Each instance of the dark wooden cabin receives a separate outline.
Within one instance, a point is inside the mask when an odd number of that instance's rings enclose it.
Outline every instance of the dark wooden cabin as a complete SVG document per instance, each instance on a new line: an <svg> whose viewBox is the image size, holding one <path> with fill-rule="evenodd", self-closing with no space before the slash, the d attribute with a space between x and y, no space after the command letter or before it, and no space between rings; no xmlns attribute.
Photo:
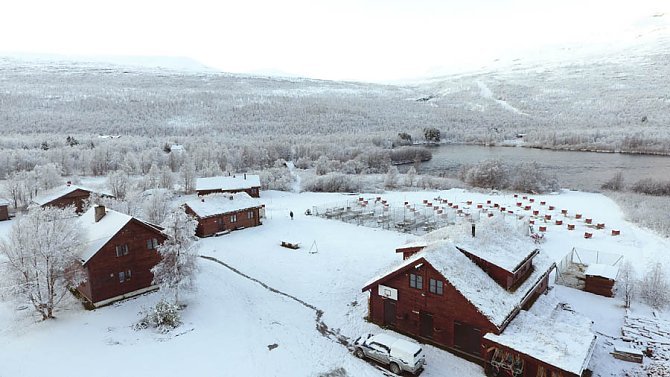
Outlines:
<svg viewBox="0 0 670 377"><path fill-rule="evenodd" d="M68 183L65 185L61 186L42 192L32 200L35 203L40 206L53 206L63 208L70 206L74 206L77 213L82 213L86 202L95 191ZM111 197L112 195L104 193L97 193L97 195Z"/></svg>
<svg viewBox="0 0 670 377"><path fill-rule="evenodd" d="M152 285L153 277L151 270L160 260L160 256L156 248L167 238L157 226L142 221L128 215L107 209L103 206L94 206L82 215L78 220L84 229L87 239L81 262L87 274L87 279L77 289L86 300L96 307L149 291L157 288Z"/></svg>
<svg viewBox="0 0 670 377"><path fill-rule="evenodd" d="M530 263L530 272L510 289L507 277L497 280L466 253L447 242L432 243L426 250L411 255L400 267L366 285L362 291L370 291L369 306L369 320L381 326L385 326L418 339L438 345L469 358L483 363L485 355L482 349L482 336L487 333L500 334L520 309L529 308L537 297L547 290L549 274L555 265L549 258L537 252L519 252L517 259ZM413 248L418 245L409 245Z"/></svg>
<svg viewBox="0 0 670 377"><path fill-rule="evenodd" d="M0 221L8 220L9 218L9 212L8 208L10 203L4 199L0 199Z"/></svg>
<svg viewBox="0 0 670 377"><path fill-rule="evenodd" d="M196 229L196 235L200 237L206 237L239 229L258 226L262 224L261 219L264 211L263 206L257 199L251 197L245 192L231 194L215 194L203 196L196 200L190 201L184 204L184 208L187 213L193 215L198 221L198 225Z"/></svg>
<svg viewBox="0 0 670 377"><path fill-rule="evenodd" d="M260 178L258 175L244 174L239 175L199 178L196 181L195 190L199 196L215 193L232 193L245 192L250 196L256 198L260 198L260 187L261 189Z"/></svg>
<svg viewBox="0 0 670 377"><path fill-rule="evenodd" d="M609 297L613 297L615 293L614 288L618 274L618 267L609 265L597 264L593 264L588 266L585 272L585 291L599 295Z"/></svg>

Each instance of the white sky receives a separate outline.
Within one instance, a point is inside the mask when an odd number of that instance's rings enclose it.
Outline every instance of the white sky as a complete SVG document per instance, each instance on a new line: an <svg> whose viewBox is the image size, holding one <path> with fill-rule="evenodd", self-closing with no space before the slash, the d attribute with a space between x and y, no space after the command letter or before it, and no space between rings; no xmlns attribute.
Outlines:
<svg viewBox="0 0 670 377"><path fill-rule="evenodd" d="M186 56L226 72L281 72L316 78L376 81L416 77L442 70L474 69L501 56L557 44L614 43L632 38L640 21L670 8L667 0L360 0L260 0L216 1L192 0L179 2L130 0L102 1L50 0L7 0L0 8L0 51L84 55Z"/></svg>

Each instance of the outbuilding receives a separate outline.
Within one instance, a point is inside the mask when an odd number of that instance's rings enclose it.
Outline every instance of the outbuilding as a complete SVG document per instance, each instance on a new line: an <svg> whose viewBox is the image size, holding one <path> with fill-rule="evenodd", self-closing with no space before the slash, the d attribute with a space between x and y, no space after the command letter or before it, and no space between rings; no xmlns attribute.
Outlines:
<svg viewBox="0 0 670 377"><path fill-rule="evenodd" d="M584 290L601 296L612 297L614 296L614 287L619 271L618 266L614 265L596 264L590 264L585 271L585 286Z"/></svg>
<svg viewBox="0 0 670 377"><path fill-rule="evenodd" d="M256 198L260 197L260 178L258 175L244 174L239 174L239 175L198 178L196 181L195 189L198 195L206 195L214 193L232 193L245 192L250 196Z"/></svg>
<svg viewBox="0 0 670 377"><path fill-rule="evenodd" d="M10 202L4 199L0 198L0 221L8 220L9 218L9 213L8 209L10 204Z"/></svg>

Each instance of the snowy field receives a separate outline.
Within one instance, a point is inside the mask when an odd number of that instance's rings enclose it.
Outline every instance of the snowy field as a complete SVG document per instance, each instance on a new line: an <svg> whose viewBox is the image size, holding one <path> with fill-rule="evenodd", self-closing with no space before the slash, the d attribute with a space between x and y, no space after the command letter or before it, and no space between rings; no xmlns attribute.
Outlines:
<svg viewBox="0 0 670 377"><path fill-rule="evenodd" d="M402 259L395 248L418 237L386 230L369 228L304 215L306 209L353 198L342 194L262 192L261 200L266 204L266 218L262 226L237 231L225 236L199 240L199 253L222 262L237 272L211 259L200 259L198 290L187 297L183 324L171 333L163 335L150 330L134 331L131 326L139 320L142 308L152 306L161 295L153 293L88 312L73 300L53 321L37 322L28 309L0 300L0 377L55 375L84 376L94 375L109 376L118 374L176 376L192 375L209 376L382 376L381 370L354 357L340 341L352 340L363 333L384 331L364 320L367 310L367 295L360 290L370 278L389 270ZM537 208L540 201L547 201L541 213L552 214L542 247L557 262L574 247L623 254L642 274L649 262L662 261L669 273L670 267L666 262L670 241L627 222L614 202L602 195L565 191L557 195L533 196ZM619 376L636 365L612 359L609 353L620 335L625 313L620 299L605 298L562 286L554 286L549 293L594 321L599 343L590 366L596 376ZM416 204L439 197L458 203L485 203L488 199L521 213L525 210L514 205L522 199L507 195L487 195L455 189L441 192L391 192L381 196L398 206L405 201ZM426 345L428 366L422 376L484 376L482 367ZM577 212L607 226L598 231L572 217ZM564 220L575 224L575 231L554 224L563 209L569 210ZM652 310L634 301L632 312L649 317ZM279 247L280 241L299 242L302 248L295 250ZM1 222L0 229L2 235L9 231L11 222ZM621 230L621 236L610 236L612 229ZM592 240L583 237L585 231L593 232ZM113 368L107 362L111 358L119 361ZM668 321L670 313L656 313ZM289 219L289 210L295 214L295 220ZM363 194L368 199L379 194Z"/></svg>

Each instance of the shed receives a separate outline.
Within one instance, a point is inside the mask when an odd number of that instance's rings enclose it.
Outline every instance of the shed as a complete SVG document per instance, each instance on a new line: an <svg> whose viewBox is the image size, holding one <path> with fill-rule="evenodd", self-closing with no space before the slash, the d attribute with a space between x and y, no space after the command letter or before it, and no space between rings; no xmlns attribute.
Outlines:
<svg viewBox="0 0 670 377"><path fill-rule="evenodd" d="M8 220L9 218L9 213L8 208L10 204L7 200L0 198L0 221Z"/></svg>
<svg viewBox="0 0 670 377"><path fill-rule="evenodd" d="M198 195L206 195L214 193L232 193L245 192L252 197L258 198L260 195L260 178L258 175L244 174L239 175L198 178L196 181L195 189Z"/></svg>
<svg viewBox="0 0 670 377"><path fill-rule="evenodd" d="M614 297L614 285L615 285L619 270L618 266L607 265L603 264L590 264L585 272L585 291L608 297Z"/></svg>

